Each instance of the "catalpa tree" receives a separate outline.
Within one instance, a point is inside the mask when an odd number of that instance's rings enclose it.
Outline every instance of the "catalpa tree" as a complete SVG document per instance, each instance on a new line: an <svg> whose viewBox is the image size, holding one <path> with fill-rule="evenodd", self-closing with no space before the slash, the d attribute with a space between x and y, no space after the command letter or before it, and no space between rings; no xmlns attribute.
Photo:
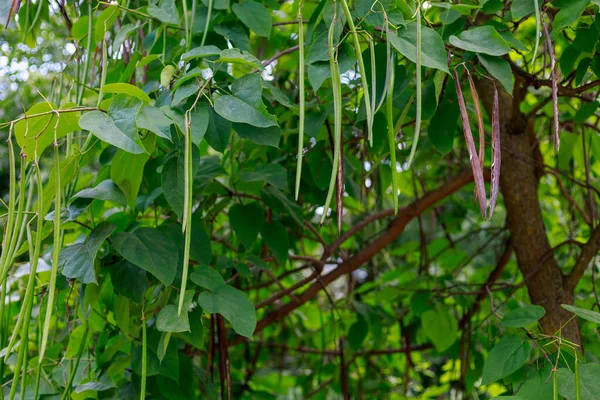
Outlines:
<svg viewBox="0 0 600 400"><path fill-rule="evenodd" d="M437 398L594 399L598 397L600 299L596 289L600 232L598 211L600 163L600 55L595 54L600 32L598 0L466 0L462 1L350 0L127 0L0 0L0 180L2 239L0 263L0 377L2 398L113 399L309 399Z"/></svg>

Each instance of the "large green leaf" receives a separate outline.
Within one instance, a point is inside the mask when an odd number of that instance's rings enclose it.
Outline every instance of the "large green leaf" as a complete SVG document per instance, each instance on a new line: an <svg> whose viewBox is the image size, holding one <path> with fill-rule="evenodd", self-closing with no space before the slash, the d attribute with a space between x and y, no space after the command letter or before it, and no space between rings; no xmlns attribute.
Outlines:
<svg viewBox="0 0 600 400"><path fill-rule="evenodd" d="M209 145L215 150L223 153L228 146L232 125L230 121L216 113L214 109L210 108L209 111L209 122L205 137Z"/></svg>
<svg viewBox="0 0 600 400"><path fill-rule="evenodd" d="M174 0L159 0L158 5L150 4L147 9L148 13L162 22L169 24L178 25L179 23L179 16L177 8Z"/></svg>
<svg viewBox="0 0 600 400"><path fill-rule="evenodd" d="M281 190L286 191L288 190L287 177L287 170L279 164L268 163L260 166L253 171L241 171L239 179L243 182L250 182L263 181L272 185Z"/></svg>
<svg viewBox="0 0 600 400"><path fill-rule="evenodd" d="M447 84L444 96L436 112L430 122L428 130L428 136L436 150L445 155L451 151L454 143L455 133L457 128L457 124L460 111L459 109L455 86L454 84Z"/></svg>
<svg viewBox="0 0 600 400"><path fill-rule="evenodd" d="M191 126L192 142L197 146L199 146L205 135L208 129L209 124L210 120L210 112L209 107L206 103L200 102L202 103L197 104L196 108L191 114Z"/></svg>
<svg viewBox="0 0 600 400"><path fill-rule="evenodd" d="M202 265L195 268L193 273L190 275L190 279L197 285L203 288L213 291L219 287L226 284L226 283L222 276L214 269L206 265Z"/></svg>
<svg viewBox="0 0 600 400"><path fill-rule="evenodd" d="M117 252L128 261L141 268L149 272L157 278L164 284L168 286L174 281L179 262L179 258L177 246L170 238L157 229L142 227L133 232L125 232L115 234L112 239L112 244Z"/></svg>
<svg viewBox="0 0 600 400"><path fill-rule="evenodd" d="M170 304L161 309L157 317L156 325L158 330L162 332L190 332L190 327L188 313L188 309L193 299L194 293L191 289L185 292L184 303L181 314L178 314L177 306Z"/></svg>
<svg viewBox="0 0 600 400"><path fill-rule="evenodd" d="M62 112L58 115L54 113L33 117L17 122L14 126L14 133L19 145L29 161L34 160L37 153L38 158L48 146L53 143L56 135L56 139L60 139L70 133L79 129L78 122L82 112ZM25 114L27 116L46 113L56 109L55 104L43 102L32 106ZM74 103L67 103L60 110L74 109Z"/></svg>
<svg viewBox="0 0 600 400"><path fill-rule="evenodd" d="M81 129L87 130L103 141L119 148L127 152L135 154L141 154L145 152L143 148L141 147L139 138L135 137L133 138L128 136L115 125L115 121L110 117L104 113L99 111L92 111L83 115L79 121Z"/></svg>
<svg viewBox="0 0 600 400"><path fill-rule="evenodd" d="M553 22L553 29L551 33L552 40L556 39L558 35L562 30L576 21L580 18L586 8L589 4L589 0L563 0L559 1L556 1L554 5L560 10L554 17Z"/></svg>
<svg viewBox="0 0 600 400"><path fill-rule="evenodd" d="M577 385L574 372L570 371L569 369L563 368L558 368L558 390L559 394L569 400L574 400L578 399L583 400L597 400L600 392L600 379L598 379L600 375L600 364L596 363L579 364L579 379L580 397L577 397L576 385Z"/></svg>
<svg viewBox="0 0 600 400"><path fill-rule="evenodd" d="M110 177L115 182L125 195L127 202L131 207L135 206L143 177L144 168L150 156L147 154L133 154L125 152L119 149L113 158L111 164ZM154 141L154 136L146 137L146 144L149 141Z"/></svg>
<svg viewBox="0 0 600 400"><path fill-rule="evenodd" d="M110 266L110 275L112 284L116 292L140 304L142 303L145 294L148 287L148 281L146 271L123 259L122 261Z"/></svg>
<svg viewBox="0 0 600 400"><path fill-rule="evenodd" d="M436 31L427 27L422 27L421 36L421 62L423 66L438 69L443 71L449 74L447 55L442 39ZM415 23L409 23L399 31L397 35L390 31L389 34L389 39L392 46L405 57L411 61L416 62L417 53L416 44L417 28Z"/></svg>
<svg viewBox="0 0 600 400"><path fill-rule="evenodd" d="M513 76L511 68L509 64L505 59L498 57L491 56L484 54L478 54L478 58L482 64L492 76L500 81L507 93L512 94L513 86Z"/></svg>
<svg viewBox="0 0 600 400"><path fill-rule="evenodd" d="M486 385L497 381L511 374L519 369L527 360L531 350L531 346L528 340L523 341L519 336L511 335L503 337L496 346L494 346L486 358L483 370L482 384Z"/></svg>
<svg viewBox="0 0 600 400"><path fill-rule="evenodd" d="M105 240L117 227L109 222L101 222L89 235L84 242L71 245L63 248L60 254L59 264L62 268L62 274L68 278L75 278L85 284L90 283L97 283L94 268L94 262L98 251Z"/></svg>
<svg viewBox="0 0 600 400"><path fill-rule="evenodd" d="M222 285L211 291L201 292L198 298L198 302L205 312L210 314L214 313L218 313L222 315L232 324L233 328L240 336L251 337L256 327L257 320L254 306L243 292L228 285Z"/></svg>
<svg viewBox="0 0 600 400"><path fill-rule="evenodd" d="M235 3L232 8L232 9L235 14L242 22L245 25L259 36L266 37L270 37L272 26L272 20L269 11L261 4L252 0L246 0L241 3Z"/></svg>
<svg viewBox="0 0 600 400"><path fill-rule="evenodd" d="M151 101L150 97L141 89L136 86L126 83L114 83L110 84L107 84L102 87L102 92L106 93L119 94L125 94L136 98L140 100L145 104L149 104Z"/></svg>
<svg viewBox="0 0 600 400"><path fill-rule="evenodd" d="M256 202L245 204L236 204L231 207L228 212L230 224L232 228L244 246L248 248L254 243L265 222L265 210Z"/></svg>
<svg viewBox="0 0 600 400"><path fill-rule="evenodd" d="M600 324L600 313L594 311L581 308L576 306L563 304L562 307L567 310L588 321L598 324Z"/></svg>
<svg viewBox="0 0 600 400"><path fill-rule="evenodd" d="M510 52L510 48L506 42L493 26L486 25L471 28L471 29L461 32L459 36L450 36L449 40L451 44L461 49L478 53L482 53L494 56L500 56Z"/></svg>
<svg viewBox="0 0 600 400"><path fill-rule="evenodd" d="M278 125L276 117L265 112L264 113L253 107L241 99L230 95L223 95L214 100L214 109L217 114L226 119L232 122L243 123L258 127L266 128Z"/></svg>
<svg viewBox="0 0 600 400"><path fill-rule="evenodd" d="M282 223L275 221L267 223L262 226L261 235L269 249L275 257L280 266L284 266L288 257L289 243L288 235L286 229Z"/></svg>
<svg viewBox="0 0 600 400"><path fill-rule="evenodd" d="M421 329L425 334L433 343L438 352L444 352L455 343L458 330L458 325L456 319L452 316L447 307L439 306L435 309L431 309L425 312L421 317Z"/></svg>
<svg viewBox="0 0 600 400"><path fill-rule="evenodd" d="M136 116L136 124L139 129L145 129L157 135L166 139L171 140L170 126L173 124L173 121L165 115L161 109L149 106L144 106Z"/></svg>
<svg viewBox="0 0 600 400"><path fill-rule="evenodd" d="M521 307L514 310L506 314L501 320L500 325L504 328L519 328L526 327L535 323L541 318L545 315L545 310L543 307L535 305L528 305L530 306Z"/></svg>
<svg viewBox="0 0 600 400"><path fill-rule="evenodd" d="M74 195L73 197L94 199L106 201L110 201L123 206L127 206L127 200L125 196L119 187L111 180L104 180L95 187L88 189L84 189Z"/></svg>

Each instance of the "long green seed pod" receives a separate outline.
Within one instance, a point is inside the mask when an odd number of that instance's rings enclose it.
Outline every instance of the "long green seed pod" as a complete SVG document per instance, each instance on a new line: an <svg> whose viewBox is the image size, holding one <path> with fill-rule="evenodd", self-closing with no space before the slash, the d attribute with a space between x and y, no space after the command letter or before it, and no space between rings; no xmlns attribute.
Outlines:
<svg viewBox="0 0 600 400"><path fill-rule="evenodd" d="M368 137L370 146L373 146L372 125L373 127L373 113L371 107L367 77L362 54L359 37L355 26L346 0L341 0L341 4L349 26L353 39L355 51L361 76L361 81L363 88L363 97L364 99L367 122Z"/></svg>
<svg viewBox="0 0 600 400"><path fill-rule="evenodd" d="M188 18L187 1L182 1L184 18L184 31L186 42L186 50L189 50L190 48L191 41L189 40L191 39L189 23Z"/></svg>
<svg viewBox="0 0 600 400"><path fill-rule="evenodd" d="M89 67L90 61L92 40L93 24L93 18L92 1L88 0L88 31L87 35L86 56L82 78L81 83L78 84L77 103L80 106L83 98L85 88L85 84Z"/></svg>
<svg viewBox="0 0 600 400"><path fill-rule="evenodd" d="M295 194L295 198L297 201L299 194L299 189L302 171L303 149L303 144L305 124L305 82L304 59L304 39L302 9L303 2L301 0L298 10L298 29L299 51L299 127L298 148L296 173Z"/></svg>
<svg viewBox="0 0 600 400"><path fill-rule="evenodd" d="M389 84L386 96L386 105L387 129L390 152L390 156L392 180L393 199L394 209L394 213L397 214L398 210L398 192L399 184L398 180L399 176L396 165L396 138L393 119L393 99L394 77L395 79L393 64L393 55L392 58L392 67L388 76Z"/></svg>
<svg viewBox="0 0 600 400"><path fill-rule="evenodd" d="M206 20L203 34L200 46L204 46L204 45L207 35L210 23L213 5L213 0L208 0L208 7L207 16Z"/></svg>
<svg viewBox="0 0 600 400"><path fill-rule="evenodd" d="M28 176L26 173L26 167L27 163L25 157L21 157L20 164L20 178L18 207L16 213L16 221L7 254L7 264L8 268L3 273L0 281L4 280L14 260L15 251L21 243L25 225L24 216L26 185L28 180Z"/></svg>
<svg viewBox="0 0 600 400"><path fill-rule="evenodd" d="M140 395L140 400L145 400L146 390L147 365L147 339L146 324L145 317L143 309L142 311L142 360L141 359L142 367L141 384Z"/></svg>
<svg viewBox="0 0 600 400"><path fill-rule="evenodd" d="M9 197L7 221L5 225L5 233L3 238L2 253L0 257L0 271L2 271L2 278L0 284L4 281L10 263L8 251L12 239L14 223L15 223L15 217L16 181L16 169L14 153L14 148L12 142L12 134L13 124L11 123L9 130L9 135L7 141L9 164Z"/></svg>
<svg viewBox="0 0 600 400"><path fill-rule="evenodd" d="M15 367L15 374L9 397L11 399L15 398L18 376L24 356L23 352L27 350L29 325L34 295L33 290L26 292L23 308L25 316L21 331L21 343ZM35 277L37 270L38 262L41 250L43 236L42 231L43 222L45 217L43 208L39 207L37 221L37 228L35 242L33 249L30 248L30 274L28 282L28 288L33 286L35 282ZM38 199L39 203L43 202L43 188L40 167L36 164ZM30 243L32 242L30 231L28 227L28 238Z"/></svg>
<svg viewBox="0 0 600 400"><path fill-rule="evenodd" d="M327 197L325 203L321 220L321 225L324 222L333 196L337 176L338 164L340 161L340 151L342 128L342 106L341 85L338 62L336 56L336 48L334 45L334 32L336 15L334 14L328 36L328 48L332 85L332 89L334 105L334 153L332 165L332 170ZM336 9L336 5L334 0L334 10ZM337 184L343 184L341 181Z"/></svg>
<svg viewBox="0 0 600 400"><path fill-rule="evenodd" d="M86 326L86 328L76 356L75 363L72 368L69 377L69 379L61 397L61 400L67 399L73 383L75 375L79 365L83 352L84 351L88 333L90 328Z"/></svg>
<svg viewBox="0 0 600 400"><path fill-rule="evenodd" d="M53 308L56 287L56 283L61 245L61 191L62 193L60 171L61 173L60 162L59 147L57 141L54 142L55 170L55 199L54 222L53 255L50 279L48 293L48 299L44 322L44 326L40 348L38 361L40 364L43 360L47 344Z"/></svg>
<svg viewBox="0 0 600 400"><path fill-rule="evenodd" d="M536 36L534 50L531 62L532 67L534 63L537 56L537 54L539 46L541 31L541 19L539 7L539 0L534 0L535 15L536 23Z"/></svg>
<svg viewBox="0 0 600 400"><path fill-rule="evenodd" d="M179 299L178 312L179 316L182 311L187 283L189 264L191 241L192 208L193 198L193 172L192 159L193 145L191 131L191 120L188 112L185 115L185 126L186 130L184 139L185 141L184 160L185 182L184 205L182 227L185 237L183 266L181 288Z"/></svg>
<svg viewBox="0 0 600 400"><path fill-rule="evenodd" d="M421 120L422 97L421 93L421 25L420 4L417 9L416 16L417 31L416 34L416 48L417 52L416 63L416 112L415 124L414 137L410 154L407 168L410 168L414 157L419 139Z"/></svg>

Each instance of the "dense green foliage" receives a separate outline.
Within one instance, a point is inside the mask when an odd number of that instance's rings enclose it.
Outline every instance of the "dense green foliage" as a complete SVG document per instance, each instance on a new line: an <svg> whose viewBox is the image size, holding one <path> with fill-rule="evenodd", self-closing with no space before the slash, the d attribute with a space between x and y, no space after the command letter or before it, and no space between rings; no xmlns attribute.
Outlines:
<svg viewBox="0 0 600 400"><path fill-rule="evenodd" d="M0 275L0 377L2 398L143 399L231 398L236 399L384 399L425 398L600 399L600 301L596 289L600 243L597 209L600 197L600 121L596 88L600 87L600 17L597 0L468 0L457 2L414 2L410 0L158 0L86 1L0 0L0 89L0 221L3 230Z"/></svg>

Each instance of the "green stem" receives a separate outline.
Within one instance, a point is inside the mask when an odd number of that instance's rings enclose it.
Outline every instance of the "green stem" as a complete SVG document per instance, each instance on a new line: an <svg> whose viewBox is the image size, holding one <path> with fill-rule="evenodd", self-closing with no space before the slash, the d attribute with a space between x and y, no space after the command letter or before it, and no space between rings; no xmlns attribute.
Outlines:
<svg viewBox="0 0 600 400"><path fill-rule="evenodd" d="M144 311L142 308L142 321L141 319L142 325L142 367L141 386L140 399L143 400L145 399L146 391L147 363L147 337L146 324Z"/></svg>

